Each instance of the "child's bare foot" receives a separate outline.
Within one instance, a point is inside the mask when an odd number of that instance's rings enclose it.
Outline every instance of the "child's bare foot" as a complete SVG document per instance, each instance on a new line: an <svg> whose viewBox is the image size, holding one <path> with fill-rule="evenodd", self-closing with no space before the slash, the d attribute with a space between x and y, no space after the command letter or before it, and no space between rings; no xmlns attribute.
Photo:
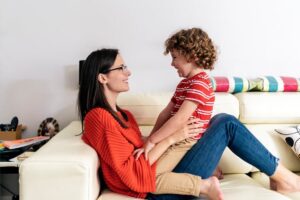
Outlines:
<svg viewBox="0 0 300 200"><path fill-rule="evenodd" d="M277 191L277 189L276 182L270 178L270 189L276 191Z"/></svg>
<svg viewBox="0 0 300 200"><path fill-rule="evenodd" d="M300 177L298 176L299 177L295 177L291 178L288 182L283 181L279 182L275 182L276 186L276 191L281 192L279 193L283 193L286 194L284 193L300 192ZM296 174L295 176L297 176Z"/></svg>
<svg viewBox="0 0 300 200"><path fill-rule="evenodd" d="M270 179L273 180L269 183L271 184L272 182L273 187L275 184L275 190L281 193L285 193L300 192L300 176L297 175L285 168L283 165L279 164L274 174Z"/></svg>
<svg viewBox="0 0 300 200"><path fill-rule="evenodd" d="M210 200L222 200L224 199L223 194L221 190L219 180L214 176L207 179L203 179L203 183L200 190L202 194L204 194L208 196Z"/></svg>

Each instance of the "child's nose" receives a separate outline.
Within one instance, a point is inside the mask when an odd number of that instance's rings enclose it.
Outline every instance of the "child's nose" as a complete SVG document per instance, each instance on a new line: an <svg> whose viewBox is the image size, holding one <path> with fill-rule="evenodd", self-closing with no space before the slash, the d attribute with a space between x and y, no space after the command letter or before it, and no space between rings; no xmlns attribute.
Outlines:
<svg viewBox="0 0 300 200"><path fill-rule="evenodd" d="M173 60L171 63L171 66L175 67L175 62Z"/></svg>

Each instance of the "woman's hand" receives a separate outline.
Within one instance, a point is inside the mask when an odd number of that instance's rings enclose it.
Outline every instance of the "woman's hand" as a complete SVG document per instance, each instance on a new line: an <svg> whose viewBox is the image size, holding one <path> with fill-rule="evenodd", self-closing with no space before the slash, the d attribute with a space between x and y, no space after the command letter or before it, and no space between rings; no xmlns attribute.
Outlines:
<svg viewBox="0 0 300 200"><path fill-rule="evenodd" d="M133 155L135 158L135 160L139 160L138 159L143 152L144 154L144 147L136 149L133 153Z"/></svg>
<svg viewBox="0 0 300 200"><path fill-rule="evenodd" d="M150 138L148 138L145 143L143 147L135 150L133 154L134 155L136 160L139 158L142 153L145 153L145 157L147 161L148 159L148 154L151 149L155 146L155 144L151 142Z"/></svg>
<svg viewBox="0 0 300 200"><path fill-rule="evenodd" d="M174 144L188 138L194 137L198 135L201 130L201 128L204 126L202 125L204 124L200 123L200 119L196 118L190 118L183 127L174 133L170 136L169 137L171 140L172 144Z"/></svg>

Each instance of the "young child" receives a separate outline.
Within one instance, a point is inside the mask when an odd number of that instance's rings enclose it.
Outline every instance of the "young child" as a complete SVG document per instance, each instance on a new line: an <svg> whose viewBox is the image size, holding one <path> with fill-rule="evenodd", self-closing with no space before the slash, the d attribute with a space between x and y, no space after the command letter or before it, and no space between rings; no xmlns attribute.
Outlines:
<svg viewBox="0 0 300 200"><path fill-rule="evenodd" d="M212 70L214 62L216 61L216 49L206 32L205 32L199 28L191 28L193 29L182 30L176 33L166 40L165 45L165 54L171 53L172 61L171 65L177 70L178 75L184 79L178 84L175 92L171 100L164 110L160 113L152 131L143 148L135 151L137 159L144 151L146 158L149 151L153 148L155 144L159 142L180 128L191 117L199 118L201 123L203 124L202 129L196 137L188 139L174 145L165 152L162 159L158 160L159 164L158 165L157 173L160 174L167 172L171 172L189 149L199 140L207 128L212 114L215 98L211 82L208 75L204 70Z"/></svg>

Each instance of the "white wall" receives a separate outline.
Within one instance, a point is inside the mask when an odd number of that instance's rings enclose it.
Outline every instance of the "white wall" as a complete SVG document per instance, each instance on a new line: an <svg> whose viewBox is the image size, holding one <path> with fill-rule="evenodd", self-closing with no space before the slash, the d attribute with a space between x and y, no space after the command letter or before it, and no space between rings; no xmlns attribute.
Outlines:
<svg viewBox="0 0 300 200"><path fill-rule="evenodd" d="M182 28L189 28L195 26L203 28L213 39L219 50L219 59L212 75L231 75L249 77L264 75L287 75L300 77L299 73L300 61L299 57L300 33L299 21L300 17L300 0L194 0L83 0L28 0L24 1L14 0L0 0L0 123L8 123L14 115L18 116L21 122L27 125L28 129L25 135L34 135L41 121L50 116L56 118L62 127L66 126L70 121L77 119L76 108L76 101L78 78L78 60L85 59L90 52L96 49L107 47L119 48L127 64L133 73L130 82L132 91L158 91L173 90L179 80L175 72L170 66L170 58L162 54L164 40L172 33Z"/></svg>

